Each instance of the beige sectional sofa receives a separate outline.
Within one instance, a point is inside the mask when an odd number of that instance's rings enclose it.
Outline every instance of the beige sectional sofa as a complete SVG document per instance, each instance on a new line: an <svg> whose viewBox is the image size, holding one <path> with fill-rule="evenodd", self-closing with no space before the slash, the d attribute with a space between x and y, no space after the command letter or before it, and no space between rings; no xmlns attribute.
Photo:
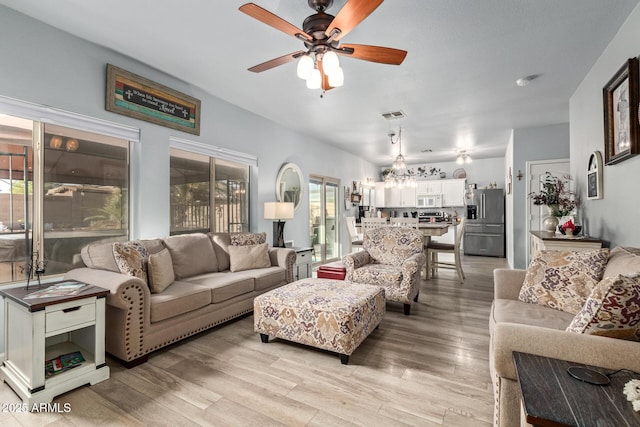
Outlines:
<svg viewBox="0 0 640 427"><path fill-rule="evenodd" d="M490 367L495 399L495 425L510 427L521 425L520 390L517 380L512 353L516 351L538 355L617 370L623 368L640 372L640 342L633 341L634 337L627 334L625 340L602 335L611 334L605 329L579 332L566 330L570 325L573 327L580 322L579 315L585 311L586 302L578 315L547 306L522 301L522 289L528 271L522 270L496 269L494 273L494 297L490 317ZM633 276L640 272L640 250L629 248L615 248L608 257L599 286L619 274ZM638 295L637 278L636 283L633 297L636 302ZM587 299L591 299L594 294L593 289ZM636 328L635 339L639 336ZM638 316L637 308L634 316Z"/></svg>
<svg viewBox="0 0 640 427"><path fill-rule="evenodd" d="M235 234L222 233L210 234L195 233L159 239L143 240L133 242L92 244L82 249L82 259L86 267L69 271L65 277L109 289L106 312L106 351L130 367L146 361L150 352L252 311L255 296L293 281L293 271L296 255L294 250L283 248L268 248L264 240L264 234L239 233Z"/></svg>

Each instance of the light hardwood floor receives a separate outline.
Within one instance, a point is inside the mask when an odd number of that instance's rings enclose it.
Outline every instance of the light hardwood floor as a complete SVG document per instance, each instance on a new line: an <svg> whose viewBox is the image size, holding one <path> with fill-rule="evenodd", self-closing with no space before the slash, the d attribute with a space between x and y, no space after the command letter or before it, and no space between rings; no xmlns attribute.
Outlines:
<svg viewBox="0 0 640 427"><path fill-rule="evenodd" d="M389 303L384 321L351 356L349 365L341 365L338 355L274 339L264 345L253 331L253 315L247 316L152 354L148 363L128 370L110 359L111 379L93 386L85 386L56 398L53 403L70 403L71 411L67 413L0 413L0 425L49 426L117 425L310 426L489 426L492 422L493 401L488 364L488 316L493 294L492 269L507 266L504 259L477 257L463 257L466 279L462 286L458 283L455 271L441 271L437 278L422 282L418 304L414 303L410 316L403 316L401 304ZM20 403L19 399L5 383L0 388L0 403Z"/></svg>

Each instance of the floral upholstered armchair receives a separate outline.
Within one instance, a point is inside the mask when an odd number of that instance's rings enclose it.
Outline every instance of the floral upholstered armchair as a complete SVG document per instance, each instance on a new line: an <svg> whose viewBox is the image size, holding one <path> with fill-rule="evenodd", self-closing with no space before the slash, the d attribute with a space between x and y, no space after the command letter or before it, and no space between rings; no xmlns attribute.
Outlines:
<svg viewBox="0 0 640 427"><path fill-rule="evenodd" d="M423 250L423 235L419 230L400 227L388 226L365 231L362 251L346 255L343 259L346 269L346 280L379 286L385 289L386 300L404 303L404 314L409 316L412 301L417 301L420 279L420 272L426 260Z"/></svg>

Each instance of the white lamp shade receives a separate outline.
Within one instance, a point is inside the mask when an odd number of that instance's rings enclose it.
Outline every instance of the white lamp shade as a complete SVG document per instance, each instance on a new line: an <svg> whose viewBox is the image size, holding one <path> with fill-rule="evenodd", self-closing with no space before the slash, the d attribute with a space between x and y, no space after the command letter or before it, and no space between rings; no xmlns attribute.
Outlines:
<svg viewBox="0 0 640 427"><path fill-rule="evenodd" d="M321 87L322 79L320 71L317 69L313 69L309 77L306 81L307 88L312 89L320 89Z"/></svg>
<svg viewBox="0 0 640 427"><path fill-rule="evenodd" d="M329 51L323 54L322 61L322 65L323 71L325 75L330 76L334 74L338 70L339 66L339 62L338 57L336 53L332 51Z"/></svg>
<svg viewBox="0 0 640 427"><path fill-rule="evenodd" d="M343 86L344 82L344 75L342 67L338 67L336 71L328 76L329 84L332 87L339 87Z"/></svg>
<svg viewBox="0 0 640 427"><path fill-rule="evenodd" d="M271 220L286 220L294 218L294 204L291 202L264 202L264 219Z"/></svg>
<svg viewBox="0 0 640 427"><path fill-rule="evenodd" d="M312 58L308 55L304 55L299 58L297 69L297 76L303 80L307 80L310 76L314 68L314 62Z"/></svg>

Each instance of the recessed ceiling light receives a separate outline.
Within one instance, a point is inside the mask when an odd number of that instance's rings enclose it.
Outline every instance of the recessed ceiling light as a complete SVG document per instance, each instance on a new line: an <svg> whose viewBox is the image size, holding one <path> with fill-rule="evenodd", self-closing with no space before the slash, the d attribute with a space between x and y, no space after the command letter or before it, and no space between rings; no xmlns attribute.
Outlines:
<svg viewBox="0 0 640 427"><path fill-rule="evenodd" d="M521 78L516 81L517 86L522 87L528 86L530 82L539 77L539 75L536 74L527 76Z"/></svg>
<svg viewBox="0 0 640 427"><path fill-rule="evenodd" d="M397 111L382 113L381 116L387 120L393 120L397 119L404 118L406 117L405 113L400 110Z"/></svg>

